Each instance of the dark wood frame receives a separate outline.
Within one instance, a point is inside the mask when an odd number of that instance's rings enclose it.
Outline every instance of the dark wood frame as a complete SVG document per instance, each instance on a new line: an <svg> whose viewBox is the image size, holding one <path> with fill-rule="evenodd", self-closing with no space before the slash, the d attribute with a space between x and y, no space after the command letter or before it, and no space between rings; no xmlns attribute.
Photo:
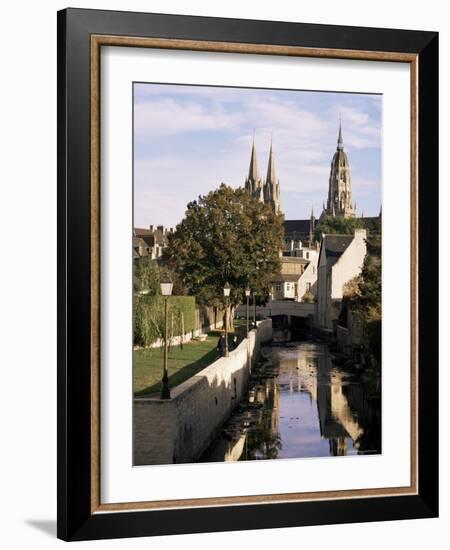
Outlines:
<svg viewBox="0 0 450 550"><path fill-rule="evenodd" d="M75 540L262 528L431 517L438 515L438 285L438 34L429 32L349 27L74 9L58 12L58 532L63 540ZM406 488L275 495L103 505L99 498L99 247L100 186L99 161L99 53L102 45L127 46L340 58L384 60L411 63L411 159L412 283L411 486Z"/></svg>

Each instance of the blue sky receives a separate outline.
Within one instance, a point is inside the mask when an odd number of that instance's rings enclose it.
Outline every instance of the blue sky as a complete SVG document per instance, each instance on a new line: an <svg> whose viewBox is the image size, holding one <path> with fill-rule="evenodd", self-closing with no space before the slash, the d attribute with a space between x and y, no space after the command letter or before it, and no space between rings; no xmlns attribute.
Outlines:
<svg viewBox="0 0 450 550"><path fill-rule="evenodd" d="M251 146L254 132L260 173L265 178L270 142L272 136L277 176L280 182L282 208L286 219L309 218L312 206L317 217L327 196L330 163L336 148L339 120L341 115L344 146L350 162L353 195L359 215L378 215L381 202L381 121L382 97L378 95L281 90L272 90L135 83L134 88L134 206L135 226L163 225L174 227L183 217L187 203L224 182L235 187L243 185L249 166Z"/></svg>

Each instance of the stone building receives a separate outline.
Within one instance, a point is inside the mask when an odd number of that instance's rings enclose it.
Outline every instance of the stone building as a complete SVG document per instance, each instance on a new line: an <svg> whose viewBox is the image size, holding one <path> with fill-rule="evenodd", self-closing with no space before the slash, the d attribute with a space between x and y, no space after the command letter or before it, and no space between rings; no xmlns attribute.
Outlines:
<svg viewBox="0 0 450 550"><path fill-rule="evenodd" d="M142 257L147 257L154 260L161 259L164 247L167 246L168 238L168 234L174 230L172 228L168 229L161 225L157 226L150 225L149 228L134 228L133 235L133 243L134 259L136 260Z"/></svg>
<svg viewBox="0 0 450 550"><path fill-rule="evenodd" d="M343 295L344 285L353 278L360 274L366 253L366 241L367 233L365 229L356 229L354 235L323 235L318 259L317 280L316 325L321 329L333 331L340 312Z"/></svg>
<svg viewBox="0 0 450 550"><path fill-rule="evenodd" d="M291 251L306 246L312 247L315 243L314 235L318 221L326 216L352 217L356 217L356 203L353 204L351 183L350 164L344 148L341 122L339 127L336 151L332 158L328 183L328 196L319 219L317 220L312 209L310 219L284 220L285 234L285 251ZM365 217L362 213L359 219L363 227L372 233L379 231L381 219L381 209L380 215L375 217Z"/></svg>
<svg viewBox="0 0 450 550"><path fill-rule="evenodd" d="M309 260L299 257L283 256L281 259L281 268L280 273L275 276L272 280L270 289L271 299L276 300L286 299L299 301L299 294L298 290L299 286L299 282L304 272L309 264Z"/></svg>
<svg viewBox="0 0 450 550"><path fill-rule="evenodd" d="M341 124L340 122L338 135L337 148L333 156L331 164L329 180L329 187L327 204L323 211L322 216L356 217L356 204L353 206L352 199L350 168L348 158L344 150Z"/></svg>

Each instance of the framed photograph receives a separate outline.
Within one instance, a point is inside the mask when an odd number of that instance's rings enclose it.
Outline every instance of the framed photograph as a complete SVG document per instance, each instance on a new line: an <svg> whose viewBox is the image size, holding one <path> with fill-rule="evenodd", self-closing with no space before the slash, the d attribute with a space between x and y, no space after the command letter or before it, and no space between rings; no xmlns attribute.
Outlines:
<svg viewBox="0 0 450 550"><path fill-rule="evenodd" d="M58 12L58 535L64 541L434 517L438 515L438 285L438 34L431 32L73 9Z"/></svg>

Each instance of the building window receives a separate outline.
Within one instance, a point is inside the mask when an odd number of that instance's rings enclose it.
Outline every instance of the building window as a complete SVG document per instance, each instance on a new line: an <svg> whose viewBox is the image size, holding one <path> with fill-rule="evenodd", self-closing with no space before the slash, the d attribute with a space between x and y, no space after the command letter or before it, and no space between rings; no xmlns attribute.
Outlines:
<svg viewBox="0 0 450 550"><path fill-rule="evenodd" d="M311 283L309 282L307 283L306 284L306 290L309 291L311 290Z"/></svg>
<svg viewBox="0 0 450 550"><path fill-rule="evenodd" d="M286 291L289 292L290 292L291 288L291 287L290 283L286 283Z"/></svg>

